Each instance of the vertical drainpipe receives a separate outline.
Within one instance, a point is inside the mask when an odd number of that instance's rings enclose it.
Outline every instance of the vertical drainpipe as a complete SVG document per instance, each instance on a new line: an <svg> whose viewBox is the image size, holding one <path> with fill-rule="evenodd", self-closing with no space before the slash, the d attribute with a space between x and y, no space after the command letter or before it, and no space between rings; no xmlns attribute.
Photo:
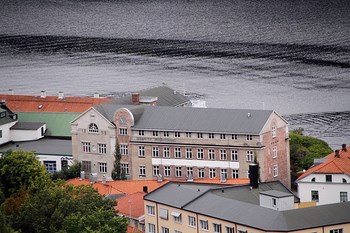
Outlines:
<svg viewBox="0 0 350 233"><path fill-rule="evenodd" d="M159 229L158 216L159 218L158 213L158 204L156 203L155 213L156 215L156 233L159 233Z"/></svg>
<svg viewBox="0 0 350 233"><path fill-rule="evenodd" d="M197 233L199 233L199 222L198 215L196 212L196 217L197 225L196 223Z"/></svg>

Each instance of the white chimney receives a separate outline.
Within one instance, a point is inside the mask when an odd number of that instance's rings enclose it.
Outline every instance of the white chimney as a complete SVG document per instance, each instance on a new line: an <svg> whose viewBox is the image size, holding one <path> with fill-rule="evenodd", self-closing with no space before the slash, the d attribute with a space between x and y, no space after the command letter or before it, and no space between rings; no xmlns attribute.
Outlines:
<svg viewBox="0 0 350 233"><path fill-rule="evenodd" d="M102 178L102 183L105 184L106 184L106 176L104 174Z"/></svg>
<svg viewBox="0 0 350 233"><path fill-rule="evenodd" d="M80 180L84 180L85 178L85 171L81 171L80 176Z"/></svg>
<svg viewBox="0 0 350 233"><path fill-rule="evenodd" d="M46 98L46 91L41 91L41 94L40 98Z"/></svg>
<svg viewBox="0 0 350 233"><path fill-rule="evenodd" d="M99 93L95 92L93 96L95 98L99 98L99 96L100 98Z"/></svg>
<svg viewBox="0 0 350 233"><path fill-rule="evenodd" d="M58 99L64 99L64 94L61 90L58 94Z"/></svg>
<svg viewBox="0 0 350 233"><path fill-rule="evenodd" d="M14 90L13 89L9 89L8 92L9 95L14 95Z"/></svg>

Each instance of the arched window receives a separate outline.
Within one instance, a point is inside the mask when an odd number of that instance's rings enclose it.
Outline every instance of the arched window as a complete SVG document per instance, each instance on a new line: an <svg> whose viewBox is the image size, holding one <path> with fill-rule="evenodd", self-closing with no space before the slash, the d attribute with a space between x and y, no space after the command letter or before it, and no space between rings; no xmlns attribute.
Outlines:
<svg viewBox="0 0 350 233"><path fill-rule="evenodd" d="M343 183L347 183L347 181L344 177L342 180Z"/></svg>
<svg viewBox="0 0 350 233"><path fill-rule="evenodd" d="M312 182L315 182L316 180L315 176L314 178L311 179Z"/></svg>
<svg viewBox="0 0 350 233"><path fill-rule="evenodd" d="M89 126L89 132L95 133L99 131L97 125L95 123L91 123Z"/></svg>

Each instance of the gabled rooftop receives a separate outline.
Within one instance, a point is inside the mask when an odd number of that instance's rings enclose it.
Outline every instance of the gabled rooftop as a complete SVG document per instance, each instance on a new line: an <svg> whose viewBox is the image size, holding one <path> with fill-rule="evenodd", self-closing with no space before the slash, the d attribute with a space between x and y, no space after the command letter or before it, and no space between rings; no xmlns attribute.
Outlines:
<svg viewBox="0 0 350 233"><path fill-rule="evenodd" d="M196 184L187 184L169 183L146 195L144 199L147 200L178 208L195 213L239 224L269 232L278 231L287 232L331 225L335 225L350 222L350 202L339 203L308 208L296 209L280 211L264 207L248 202L237 200L235 196L219 195L229 193L229 190L233 190L240 187L230 186L232 187L203 186ZM202 189L206 191L197 191Z"/></svg>
<svg viewBox="0 0 350 233"><path fill-rule="evenodd" d="M337 150L334 152L324 157L324 162L316 165L314 165L311 167L298 178L297 181L299 181L307 176L311 174L345 174L349 176L350 176L350 147L346 147L345 143L342 149L341 150Z"/></svg>
<svg viewBox="0 0 350 233"><path fill-rule="evenodd" d="M42 93L42 95L26 95L4 94L0 94L0 100L4 100L7 106L15 112L76 112L80 113L86 110L91 107L111 100L111 98L99 98L89 97L65 96L61 95L57 96L48 96Z"/></svg>

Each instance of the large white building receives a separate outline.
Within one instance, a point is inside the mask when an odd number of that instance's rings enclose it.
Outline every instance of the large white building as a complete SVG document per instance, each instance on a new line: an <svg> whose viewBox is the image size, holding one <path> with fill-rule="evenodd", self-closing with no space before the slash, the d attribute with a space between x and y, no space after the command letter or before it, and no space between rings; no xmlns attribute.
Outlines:
<svg viewBox="0 0 350 233"><path fill-rule="evenodd" d="M345 202L349 201L350 187L350 147L347 148L345 144L344 144L341 150L337 150L331 154L318 161L319 163L315 164L297 179L298 188L298 192L301 204L313 202L317 205L321 205L334 203Z"/></svg>

